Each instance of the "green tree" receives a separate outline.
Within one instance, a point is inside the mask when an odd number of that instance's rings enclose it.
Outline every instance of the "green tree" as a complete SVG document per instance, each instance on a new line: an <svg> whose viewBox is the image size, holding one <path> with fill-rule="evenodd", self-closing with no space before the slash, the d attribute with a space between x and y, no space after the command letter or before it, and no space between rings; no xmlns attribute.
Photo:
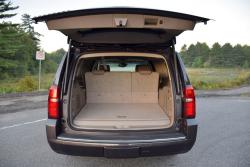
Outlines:
<svg viewBox="0 0 250 167"><path fill-rule="evenodd" d="M187 50L187 45L185 43L181 48L181 52L186 52Z"/></svg>
<svg viewBox="0 0 250 167"><path fill-rule="evenodd" d="M206 66L209 67L219 67L221 63L221 62L217 60L221 60L218 58L222 56L221 53L221 45L217 42L215 43L214 43L210 51L209 58L207 62L206 61Z"/></svg>
<svg viewBox="0 0 250 167"><path fill-rule="evenodd" d="M29 14L24 14L22 18L23 23L21 25L17 24L13 24L10 22L7 23L2 21L1 25L5 25L0 27L0 75L1 79L9 77L21 77L27 74L35 74L37 71L37 62L35 59L35 52L39 49L38 44L39 46L39 34L34 31L33 22ZM12 3L2 0L0 0L0 9L1 19L12 17L16 15L8 12L18 8L16 7L12 7Z"/></svg>
<svg viewBox="0 0 250 167"><path fill-rule="evenodd" d="M234 67L238 67L249 68L250 62L250 46L245 45L241 47L240 43L235 46L233 46L229 43L227 43L222 46L218 43L214 43L212 47L213 48L209 48L206 43L202 43L198 42L195 45L191 44L188 48L185 44L181 49L180 53L183 59L186 66L193 67L230 67L228 68Z"/></svg>
<svg viewBox="0 0 250 167"><path fill-rule="evenodd" d="M23 14L21 19L22 21L21 27L24 31L25 32L31 35L31 36L39 45L39 40L40 42L39 37L42 35L37 32L35 32L33 24L35 23L34 19L33 21L30 15L28 14Z"/></svg>
<svg viewBox="0 0 250 167"><path fill-rule="evenodd" d="M220 64L221 67L230 67L234 66L235 61L234 63L233 59L234 59L233 48L231 44L229 43L224 44L221 48L221 54L217 56L218 58L218 60L217 60Z"/></svg>
<svg viewBox="0 0 250 167"><path fill-rule="evenodd" d="M22 17L22 23L20 26L20 28L23 34L21 39L20 39L24 45L24 48L23 48L17 52L17 55L22 59L26 61L22 63L26 65L26 73L33 74L37 73L37 69L38 63L36 59L35 61L35 54L37 50L41 50L40 49L39 45L40 43L39 37L41 36L39 33L35 32L33 24L34 24L34 22L31 18L31 16L27 14L23 14Z"/></svg>
<svg viewBox="0 0 250 167"><path fill-rule="evenodd" d="M46 58L43 64L42 63L43 71L46 73L54 73L56 70L62 58L66 52L63 48L59 49L55 51L50 53L46 53Z"/></svg>
<svg viewBox="0 0 250 167"><path fill-rule="evenodd" d="M6 22L2 21L1 23L0 21L0 75L1 79L4 78L8 77L8 74L13 73L13 68L14 70L17 66L17 61L15 58L15 53L21 46L20 41L19 43L18 39L20 36L18 32L17 24L13 24L10 22ZM16 15L16 13L8 13L18 8L18 6L12 6L12 2L4 0L0 0L0 18L1 20L12 17Z"/></svg>
<svg viewBox="0 0 250 167"><path fill-rule="evenodd" d="M198 43L196 45L192 44L187 48L187 46L185 45L181 48L181 52L180 53L182 56L184 62L187 66L192 67L190 66L197 67L204 67L204 63L209 59L209 54L210 50L207 44L205 43L196 42Z"/></svg>
<svg viewBox="0 0 250 167"><path fill-rule="evenodd" d="M203 67L203 62L201 57L196 57L193 62L192 65L192 67Z"/></svg>
<svg viewBox="0 0 250 167"><path fill-rule="evenodd" d="M23 14L21 19L22 21L22 25L21 26L24 30L25 32L33 34L31 33L34 33L34 27L32 25L34 22L34 20L32 20L31 16L27 14Z"/></svg>
<svg viewBox="0 0 250 167"><path fill-rule="evenodd" d="M210 50L207 44L205 43L196 42L198 43L195 46L195 57L196 67L204 67L204 63L209 59L209 54Z"/></svg>
<svg viewBox="0 0 250 167"><path fill-rule="evenodd" d="M50 59L56 63L57 64L59 64L63 56L65 55L66 51L62 48L60 49L59 49L55 51L48 54L49 58Z"/></svg>
<svg viewBox="0 0 250 167"><path fill-rule="evenodd" d="M16 13L5 13L13 10L14 10L18 8L18 6L12 6L12 3L9 1L4 0L0 0L0 19L8 18L12 17L16 15Z"/></svg>
<svg viewBox="0 0 250 167"><path fill-rule="evenodd" d="M185 43L181 48L180 54L184 62L187 62L186 58L187 59L188 59L187 55L188 57L187 52L187 46Z"/></svg>
<svg viewBox="0 0 250 167"><path fill-rule="evenodd" d="M250 46L244 45L242 48L242 53L244 56L245 60L243 66L245 68L250 68Z"/></svg>
<svg viewBox="0 0 250 167"><path fill-rule="evenodd" d="M245 62L246 58L243 52L243 50L241 45L237 44L238 45L234 46L231 54L232 54L231 62L231 66L240 67L241 67L245 64L246 64Z"/></svg>
<svg viewBox="0 0 250 167"><path fill-rule="evenodd" d="M185 56L183 56L184 58L184 62L186 66L191 67L193 62L195 58L195 53L196 55L195 50L195 45L193 44L191 44L186 51L187 52L182 54Z"/></svg>

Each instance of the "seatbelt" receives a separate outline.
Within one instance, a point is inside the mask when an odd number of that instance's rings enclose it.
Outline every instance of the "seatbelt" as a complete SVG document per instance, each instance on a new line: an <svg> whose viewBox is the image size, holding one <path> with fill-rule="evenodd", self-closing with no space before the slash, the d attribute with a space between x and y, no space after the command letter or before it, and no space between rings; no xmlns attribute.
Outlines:
<svg viewBox="0 0 250 167"><path fill-rule="evenodd" d="M104 69L105 72L107 70L106 61L105 63L105 58L103 57L101 57L101 61L100 64L103 65ZM99 71L99 66L98 69Z"/></svg>

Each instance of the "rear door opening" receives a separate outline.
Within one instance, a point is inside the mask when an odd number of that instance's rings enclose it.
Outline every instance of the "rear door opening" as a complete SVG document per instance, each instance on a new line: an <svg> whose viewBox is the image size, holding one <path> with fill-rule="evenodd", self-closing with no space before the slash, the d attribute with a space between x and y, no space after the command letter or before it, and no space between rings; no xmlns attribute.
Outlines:
<svg viewBox="0 0 250 167"><path fill-rule="evenodd" d="M85 129L112 130L130 130L153 129L169 128L174 123L174 115L173 92L171 75L170 74L167 63L161 55L154 54L140 53L99 53L97 54L92 54L82 55L79 59L75 71L73 84L71 89L70 106L70 118L72 125L78 128Z"/></svg>

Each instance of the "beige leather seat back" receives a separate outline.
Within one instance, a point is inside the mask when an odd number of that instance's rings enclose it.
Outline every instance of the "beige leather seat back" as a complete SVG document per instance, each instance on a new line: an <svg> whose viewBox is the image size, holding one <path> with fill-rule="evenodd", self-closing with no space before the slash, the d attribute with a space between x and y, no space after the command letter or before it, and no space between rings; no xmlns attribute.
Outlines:
<svg viewBox="0 0 250 167"><path fill-rule="evenodd" d="M136 67L137 72L105 72L104 70L100 70L86 73L85 76L87 95L87 103L158 103L158 90L159 74L150 70L148 66L142 66L140 67Z"/></svg>
<svg viewBox="0 0 250 167"><path fill-rule="evenodd" d="M87 96L87 103L130 103L131 101L131 73L129 72L106 72L96 71L94 72L87 72L85 75L86 82Z"/></svg>
<svg viewBox="0 0 250 167"><path fill-rule="evenodd" d="M159 77L159 73L155 72L152 72L152 69L149 67L151 66L143 65L140 65L136 66L136 72L132 73L132 99L133 103L158 103L158 93Z"/></svg>

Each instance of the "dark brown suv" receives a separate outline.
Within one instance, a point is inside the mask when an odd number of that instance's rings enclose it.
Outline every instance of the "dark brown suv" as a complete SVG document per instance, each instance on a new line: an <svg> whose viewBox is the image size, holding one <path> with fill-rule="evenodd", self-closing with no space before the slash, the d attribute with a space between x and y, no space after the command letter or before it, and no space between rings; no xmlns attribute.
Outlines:
<svg viewBox="0 0 250 167"><path fill-rule="evenodd" d="M101 8L99 9L89 9L58 13L34 18L36 22L45 21L49 29L59 31L68 36L69 49L58 68L53 84L49 90L48 107L48 119L46 127L48 141L52 149L59 153L89 156L101 156L113 158L148 156L182 153L189 151L195 142L197 130L194 89L191 85L181 59L175 50L176 36L186 30L192 30L197 22L206 22L210 19L179 13L149 9L129 8Z"/></svg>

